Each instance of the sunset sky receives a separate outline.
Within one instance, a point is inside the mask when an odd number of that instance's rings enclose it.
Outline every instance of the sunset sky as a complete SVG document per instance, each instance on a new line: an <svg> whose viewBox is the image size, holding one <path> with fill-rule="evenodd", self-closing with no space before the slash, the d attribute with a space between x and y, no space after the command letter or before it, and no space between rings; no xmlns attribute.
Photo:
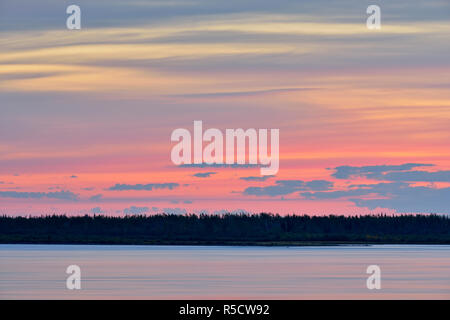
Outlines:
<svg viewBox="0 0 450 320"><path fill-rule="evenodd" d="M235 0L146 0L8 1L0 0L0 214L20 215L61 214L106 214L110 215L239 211L308 214L344 214L421 212L450 213L450 3L446 0L376 1L381 9L381 30L368 30L366 9L373 1ZM280 130L280 167L276 176L261 176L258 167L175 166L171 160L171 132L179 127L193 131L193 120L201 120L205 129L250 128L276 128ZM72 3L81 7L81 30L68 30L66 9Z"/></svg>

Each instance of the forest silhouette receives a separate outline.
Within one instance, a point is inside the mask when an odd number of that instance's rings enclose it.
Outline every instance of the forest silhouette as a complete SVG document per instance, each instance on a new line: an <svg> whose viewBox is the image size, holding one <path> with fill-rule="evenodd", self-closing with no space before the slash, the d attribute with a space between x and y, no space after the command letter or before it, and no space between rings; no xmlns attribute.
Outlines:
<svg viewBox="0 0 450 320"><path fill-rule="evenodd" d="M292 215L284 216L262 213L260 214L228 214L214 215L198 214L178 215L171 214L115 216L96 215L74 216L57 215L36 217L16 217L4 216L0 217L0 243L82 244L158 244L203 245L304 245L397 243L402 244L450 244L450 217L438 215L379 215L345 216L330 215L324 216Z"/></svg>

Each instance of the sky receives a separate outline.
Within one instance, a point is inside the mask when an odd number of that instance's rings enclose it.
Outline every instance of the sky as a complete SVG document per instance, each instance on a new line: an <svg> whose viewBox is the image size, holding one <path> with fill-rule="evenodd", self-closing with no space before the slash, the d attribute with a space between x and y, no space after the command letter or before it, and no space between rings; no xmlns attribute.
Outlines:
<svg viewBox="0 0 450 320"><path fill-rule="evenodd" d="M372 213L450 213L450 3L446 0L376 1L381 10L381 30L371 30L366 27L367 7L375 2L355 0L327 1L170 0L160 1L79 0L75 2L50 0L0 0L0 214L16 215L67 214L98 214L115 215L169 213L267 212L285 214L339 214L350 215ZM171 160L171 133L179 127L193 131L194 120L202 120L204 129L255 128L280 129L279 171L273 176L261 176L258 166L175 166ZM66 29L67 8L71 3L81 7L81 30Z"/></svg>

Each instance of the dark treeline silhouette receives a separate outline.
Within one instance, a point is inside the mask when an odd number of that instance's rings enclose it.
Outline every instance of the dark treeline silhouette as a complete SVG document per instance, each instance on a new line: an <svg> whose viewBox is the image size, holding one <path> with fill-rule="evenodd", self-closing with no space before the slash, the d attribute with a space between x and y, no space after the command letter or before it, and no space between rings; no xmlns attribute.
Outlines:
<svg viewBox="0 0 450 320"><path fill-rule="evenodd" d="M351 243L425 243L450 244L450 217L435 215L396 215L334 216L318 216L296 215L282 216L262 213L253 215L241 214L209 215L165 215L112 217L106 216L74 216L11 217L5 216L0 217L0 243L37 243L92 244L195 244L266 245L301 245Z"/></svg>

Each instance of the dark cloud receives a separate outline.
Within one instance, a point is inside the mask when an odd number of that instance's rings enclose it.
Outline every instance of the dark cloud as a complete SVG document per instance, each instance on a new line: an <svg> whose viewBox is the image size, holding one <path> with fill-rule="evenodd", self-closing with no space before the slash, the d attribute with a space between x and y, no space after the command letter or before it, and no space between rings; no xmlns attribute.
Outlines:
<svg viewBox="0 0 450 320"><path fill-rule="evenodd" d="M309 190L328 190L333 186L333 182L322 180L315 180L306 182L301 180L277 180L275 185L268 186L264 187L249 187L244 190L243 194L247 195L264 196L275 196L286 195L291 194L295 192Z"/></svg>
<svg viewBox="0 0 450 320"><path fill-rule="evenodd" d="M180 215L185 214L187 213L186 209L178 208L166 208L152 207L151 210L152 211L156 213L173 214Z"/></svg>
<svg viewBox="0 0 450 320"><path fill-rule="evenodd" d="M92 213L97 214L106 213L100 208L102 207L94 207L96 208L92 208L91 211Z"/></svg>
<svg viewBox="0 0 450 320"><path fill-rule="evenodd" d="M381 208L388 208L393 209L399 212L410 212L421 213L425 212L436 213L450 213L450 188L413 187L407 186L398 189L387 198L377 199L349 199L359 207L366 207L370 209Z"/></svg>
<svg viewBox="0 0 450 320"><path fill-rule="evenodd" d="M450 188L437 188L430 186L414 186L410 184L413 182L450 182L450 171L439 171L431 172L427 171L411 170L420 167L431 167L435 165L431 164L407 163L399 165L388 165L366 166L357 167L353 166L344 166L336 167L332 176L339 179L367 178L366 179L389 181L389 182L370 184L354 184L349 186L343 190L315 190L312 189L308 192L301 192L301 196L310 200L345 199L352 202L359 207L365 207L370 209L381 208L393 209L399 212L421 212L450 213Z"/></svg>
<svg viewBox="0 0 450 320"><path fill-rule="evenodd" d="M49 192L27 192L5 191L0 191L0 197L14 198L29 199L40 199L45 198L63 200L77 201L79 196L69 191Z"/></svg>
<svg viewBox="0 0 450 320"><path fill-rule="evenodd" d="M147 207L142 207L132 206L128 208L125 208L123 211L124 214L143 214L148 212L149 210L149 208Z"/></svg>
<svg viewBox="0 0 450 320"><path fill-rule="evenodd" d="M306 182L306 188L311 190L314 191L330 190L333 186L333 182L325 180L312 180L314 181L310 181Z"/></svg>
<svg viewBox="0 0 450 320"><path fill-rule="evenodd" d="M302 196L308 199L320 200L329 199L335 199L366 195L372 194L387 195L401 188L409 186L407 183L380 183L376 184L368 185L369 184L353 185L349 186L349 189L345 190L330 191L304 192L301 193Z"/></svg>
<svg viewBox="0 0 450 320"><path fill-rule="evenodd" d="M399 165L388 165L366 166L357 167L353 166L344 166L336 167L332 176L339 179L346 179L363 178L377 180L390 181L388 182L369 184L354 184L347 187L343 190L320 190L305 192L300 193L305 199L316 200L344 199L352 202L359 207L365 207L370 209L381 208L393 209L399 212L421 212L450 213L450 188L438 188L431 186L414 186L410 184L413 182L450 182L450 171L439 171L431 172L427 171L411 170L420 167L431 167L435 165L431 164L407 163Z"/></svg>
<svg viewBox="0 0 450 320"><path fill-rule="evenodd" d="M267 179L275 177L274 175L266 175L264 176L256 176L240 177L241 180L250 181L266 181Z"/></svg>
<svg viewBox="0 0 450 320"><path fill-rule="evenodd" d="M91 201L100 201L102 199L103 195L101 194L97 194L92 196L88 199Z"/></svg>
<svg viewBox="0 0 450 320"><path fill-rule="evenodd" d="M420 167L431 167L435 165L429 164L406 163L408 164L396 165L388 165L366 166L357 167L351 166L341 166L334 169L335 171L332 176L339 179L348 179L361 177L370 179L379 180L398 182L450 182L450 171L438 171L432 172L426 171L410 170Z"/></svg>
<svg viewBox="0 0 450 320"><path fill-rule="evenodd" d="M419 182L450 182L450 171L438 171L434 172L420 171L405 171L403 172L392 172L386 173L377 178L380 180L393 181L398 181Z"/></svg>
<svg viewBox="0 0 450 320"><path fill-rule="evenodd" d="M187 213L186 209L176 208L163 208L161 209L162 213L168 214L181 215L182 215Z"/></svg>
<svg viewBox="0 0 450 320"><path fill-rule="evenodd" d="M435 166L432 164L426 164L410 163L399 165L385 165L363 166L359 167L353 166L341 166L334 168L335 172L331 175L338 179L347 179L359 177L364 177L372 179L378 179L388 172L397 171L407 171L419 167L424 167Z"/></svg>
<svg viewBox="0 0 450 320"><path fill-rule="evenodd" d="M301 190L297 188L283 185L272 185L274 186L260 187L249 187L244 190L243 194L247 195L262 196L274 196L285 195L290 194L299 190Z"/></svg>
<svg viewBox="0 0 450 320"><path fill-rule="evenodd" d="M94 187L85 187L87 188L82 188L82 190L89 191L91 191L95 189Z"/></svg>
<svg viewBox="0 0 450 320"><path fill-rule="evenodd" d="M403 182L394 182L390 183L351 185L347 190L341 190L326 192L304 192L300 194L307 199L314 200L339 199L346 199L352 202L359 207L365 207L370 209L381 208L393 209L399 212L421 212L450 213L450 188L415 187ZM359 196L370 196L370 199L352 198Z"/></svg>
<svg viewBox="0 0 450 320"><path fill-rule="evenodd" d="M204 173L197 173L192 176L202 178L207 178L214 174L217 174L217 172L206 172Z"/></svg>
<svg viewBox="0 0 450 320"><path fill-rule="evenodd" d="M146 190L150 191L154 189L167 189L171 190L176 188L179 187L179 183L150 183L148 184L137 184L133 185L125 184L116 184L116 185L109 188L108 190L115 191L119 191L138 190Z"/></svg>
<svg viewBox="0 0 450 320"><path fill-rule="evenodd" d="M303 187L305 186L305 182L301 180L278 180L277 179L276 184L288 187L293 187L291 188L299 187Z"/></svg>
<svg viewBox="0 0 450 320"><path fill-rule="evenodd" d="M71 175L73 176L70 176L70 178L77 178L79 177L75 175Z"/></svg>
<svg viewBox="0 0 450 320"><path fill-rule="evenodd" d="M228 210L221 209L223 210L221 210L216 210L212 212L212 214L217 215L225 215L229 214L236 215L243 214L247 214L249 215L253 213L244 209ZM211 214L210 211L206 210L202 210L202 213L207 214Z"/></svg>

